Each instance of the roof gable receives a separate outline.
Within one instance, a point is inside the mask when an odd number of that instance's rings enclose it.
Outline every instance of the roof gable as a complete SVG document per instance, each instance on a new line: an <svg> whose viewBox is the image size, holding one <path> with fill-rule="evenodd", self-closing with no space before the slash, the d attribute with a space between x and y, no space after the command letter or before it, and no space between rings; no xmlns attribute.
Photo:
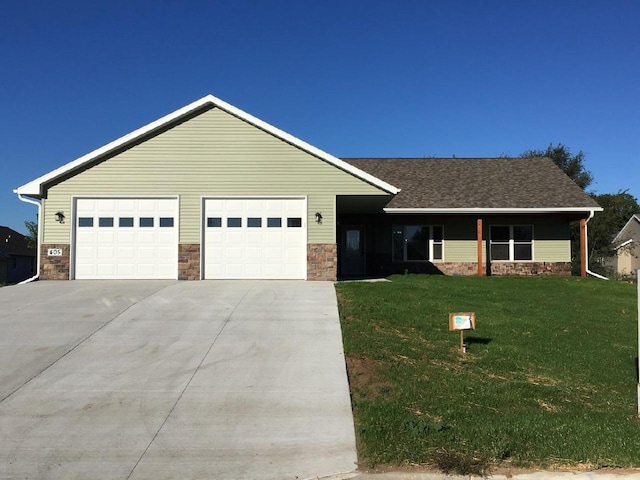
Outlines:
<svg viewBox="0 0 640 480"><path fill-rule="evenodd" d="M32 181L15 189L16 194L37 197L43 194L43 186L47 183L64 176L72 176L74 172L104 156L117 151L171 125L209 106L219 108L272 135L294 146L391 194L396 194L399 190L394 186L297 138L211 95L208 95L136 130L115 140Z"/></svg>
<svg viewBox="0 0 640 480"><path fill-rule="evenodd" d="M640 213L635 213L637 214L632 215L625 225L618 233L611 243L618 246L615 248L618 248L624 243L629 243L630 240L640 241Z"/></svg>
<svg viewBox="0 0 640 480"><path fill-rule="evenodd" d="M489 212L550 211L598 211L602 210L594 200L581 189L548 158L370 158L366 159L343 159L349 163L397 186L402 190L388 204L386 211L447 211L456 212L484 210Z"/></svg>

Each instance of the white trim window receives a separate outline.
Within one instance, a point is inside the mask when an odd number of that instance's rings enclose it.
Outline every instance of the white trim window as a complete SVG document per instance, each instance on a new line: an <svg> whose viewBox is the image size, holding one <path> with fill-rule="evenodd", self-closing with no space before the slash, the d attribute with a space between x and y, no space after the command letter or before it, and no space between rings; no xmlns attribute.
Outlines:
<svg viewBox="0 0 640 480"><path fill-rule="evenodd" d="M424 225L394 225L392 232L392 254L394 262L410 262L443 261L444 257L444 228L440 225L436 226Z"/></svg>
<svg viewBox="0 0 640 480"><path fill-rule="evenodd" d="M533 254L533 225L494 225L491 226L490 247L490 255L491 261L532 261L534 257Z"/></svg>

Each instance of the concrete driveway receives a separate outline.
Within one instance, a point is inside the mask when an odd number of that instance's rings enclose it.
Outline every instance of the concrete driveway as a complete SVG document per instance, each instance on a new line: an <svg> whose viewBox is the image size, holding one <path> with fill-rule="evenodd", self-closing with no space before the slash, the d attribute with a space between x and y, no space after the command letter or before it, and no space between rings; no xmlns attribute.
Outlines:
<svg viewBox="0 0 640 480"><path fill-rule="evenodd" d="M75 281L67 282L39 282L0 290L0 478L185 479L279 479L310 478L354 470L356 459L354 433L334 288L331 283L292 281L213 281L191 282L157 281Z"/></svg>

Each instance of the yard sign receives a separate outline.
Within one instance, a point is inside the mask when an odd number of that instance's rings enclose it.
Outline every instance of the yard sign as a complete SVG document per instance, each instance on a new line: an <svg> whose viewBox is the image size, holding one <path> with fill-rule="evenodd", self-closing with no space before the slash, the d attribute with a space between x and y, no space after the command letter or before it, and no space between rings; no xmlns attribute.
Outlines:
<svg viewBox="0 0 640 480"><path fill-rule="evenodd" d="M449 314L449 331L460 331L460 349L462 353L466 352L464 341L464 330L475 330L476 324L475 312L458 312Z"/></svg>

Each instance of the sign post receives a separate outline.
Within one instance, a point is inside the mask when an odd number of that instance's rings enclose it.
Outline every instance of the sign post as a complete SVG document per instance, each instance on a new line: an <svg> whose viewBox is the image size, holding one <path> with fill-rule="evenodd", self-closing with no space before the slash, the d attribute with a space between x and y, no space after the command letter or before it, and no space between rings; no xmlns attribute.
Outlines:
<svg viewBox="0 0 640 480"><path fill-rule="evenodd" d="M466 350L464 342L464 330L475 330L476 326L476 321L475 312L458 312L449 314L449 331L460 331L460 349L461 353L466 353Z"/></svg>

